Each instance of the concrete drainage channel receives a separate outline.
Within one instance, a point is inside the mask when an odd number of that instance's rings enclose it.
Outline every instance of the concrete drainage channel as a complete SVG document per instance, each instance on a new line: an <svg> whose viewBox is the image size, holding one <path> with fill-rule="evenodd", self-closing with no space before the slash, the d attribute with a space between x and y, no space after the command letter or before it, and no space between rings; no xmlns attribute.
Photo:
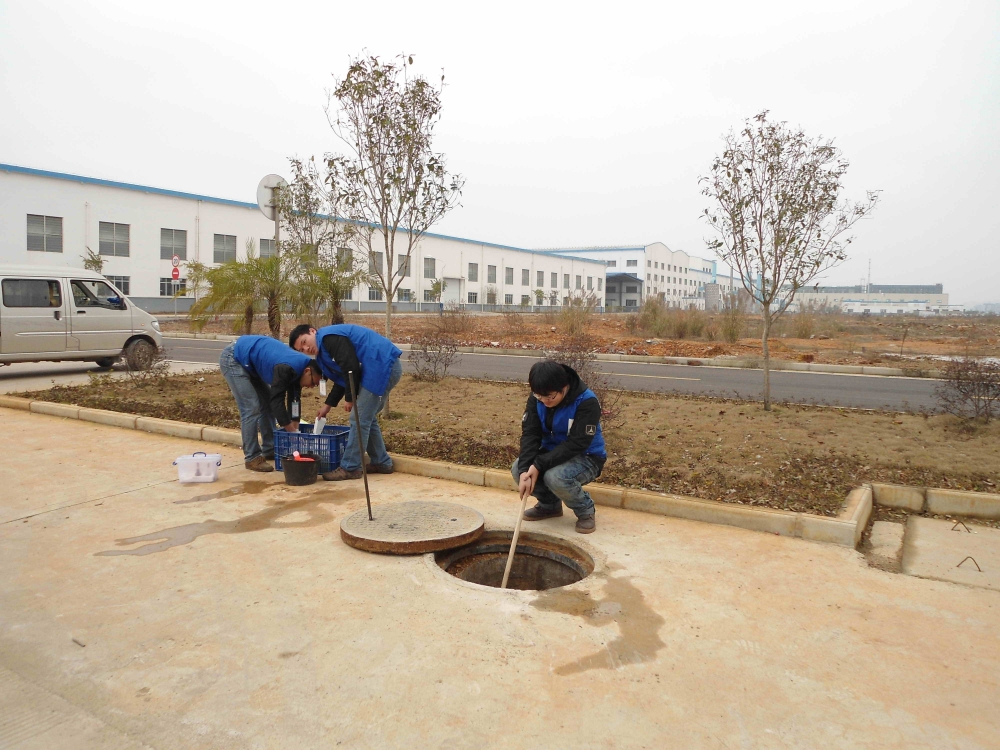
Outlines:
<svg viewBox="0 0 1000 750"><path fill-rule="evenodd" d="M558 538L522 531L518 542L508 588L517 590L536 591L562 587L581 581L595 570L594 559L579 547ZM513 535L513 531L488 531L475 542L458 548L435 553L435 561L442 570L463 581L499 589Z"/></svg>

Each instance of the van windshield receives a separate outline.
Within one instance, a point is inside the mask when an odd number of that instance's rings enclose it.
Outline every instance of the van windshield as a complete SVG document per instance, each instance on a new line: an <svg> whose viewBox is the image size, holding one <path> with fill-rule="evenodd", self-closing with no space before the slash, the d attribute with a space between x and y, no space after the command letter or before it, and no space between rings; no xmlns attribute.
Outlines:
<svg viewBox="0 0 1000 750"><path fill-rule="evenodd" d="M123 309L123 304L120 295L104 282L95 280L73 280L71 283L74 303L77 308L90 307L100 307L108 309Z"/></svg>

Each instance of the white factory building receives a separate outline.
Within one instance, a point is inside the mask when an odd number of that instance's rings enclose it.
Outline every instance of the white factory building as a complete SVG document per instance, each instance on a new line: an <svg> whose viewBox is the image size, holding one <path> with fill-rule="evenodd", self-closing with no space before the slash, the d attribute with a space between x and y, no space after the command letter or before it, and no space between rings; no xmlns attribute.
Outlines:
<svg viewBox="0 0 1000 750"><path fill-rule="evenodd" d="M705 309L705 284L721 283L726 287L725 291L732 291L732 282L727 278L718 278L717 261L700 258L679 250L672 250L661 241L643 246L560 248L542 251L548 253L602 261L606 264L606 304L609 309L639 307L646 298L661 298L669 307Z"/></svg>
<svg viewBox="0 0 1000 750"><path fill-rule="evenodd" d="M869 315L900 315L913 314L929 316L960 313L964 312L964 305L949 305L949 295L943 291L943 284L917 285L886 285L866 283L852 286L818 286L802 288L797 293L791 310L839 310L845 313Z"/></svg>
<svg viewBox="0 0 1000 750"><path fill-rule="evenodd" d="M263 256L273 251L274 224L253 203L9 165L0 163L0 263L82 267L87 248L105 258L103 273L141 308L160 313L186 310L193 299L174 300L174 291L184 284L185 262L199 261L211 266L244 256L249 239ZM592 294L603 308L605 289L605 260L556 252L543 252L430 233L423 237L409 262L412 278L402 283L397 298L399 311L416 310L431 299L430 286L439 277L447 282L441 302L464 305L476 310L488 305L527 306L561 306L574 296ZM362 285L352 293L347 309L384 311L381 290ZM180 258L180 278L173 282L171 258Z"/></svg>

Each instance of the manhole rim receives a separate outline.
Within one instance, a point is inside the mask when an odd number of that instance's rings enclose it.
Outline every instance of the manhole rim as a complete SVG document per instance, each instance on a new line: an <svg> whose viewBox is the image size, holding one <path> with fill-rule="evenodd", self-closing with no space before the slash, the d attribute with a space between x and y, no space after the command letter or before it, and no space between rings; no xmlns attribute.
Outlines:
<svg viewBox="0 0 1000 750"><path fill-rule="evenodd" d="M522 537L548 538L579 549L593 560L593 570L579 581L548 591L583 590L589 589L593 581L601 579L606 567L606 555L589 542L570 537L555 530L536 531L526 532L522 526ZM422 555L423 560L435 576L451 583L472 590L510 596L515 595L529 601L544 593L544 590L529 590L507 589L466 581L447 572L435 559L437 554L448 550L439 550ZM487 524L481 537L476 542L491 533L513 533L513 528L495 528Z"/></svg>

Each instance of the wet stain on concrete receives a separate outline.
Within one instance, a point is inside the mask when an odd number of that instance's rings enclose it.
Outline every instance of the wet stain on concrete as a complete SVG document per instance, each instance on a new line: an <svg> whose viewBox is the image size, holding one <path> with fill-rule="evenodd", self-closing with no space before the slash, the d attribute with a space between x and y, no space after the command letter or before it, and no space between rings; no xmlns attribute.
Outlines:
<svg viewBox="0 0 1000 750"><path fill-rule="evenodd" d="M185 500L174 501L174 504L186 504L224 498L242 494L255 495L261 493L271 486L284 486L279 483L270 483L258 480L252 480L240 483L230 488L210 494L199 495Z"/></svg>
<svg viewBox="0 0 1000 750"><path fill-rule="evenodd" d="M161 552L171 548L187 544L202 536L212 534L240 534L274 528L309 528L330 522L334 517L322 505L329 504L340 505L350 500L363 497L363 493L352 487L339 490L326 490L314 493L292 502L278 502L248 516L231 521L218 521L214 519L172 527L140 536L116 540L118 546L128 546L145 542L143 546L128 550L110 550L98 552L94 556L111 556L128 555L141 556ZM309 517L301 521L281 522L282 517L301 511L307 512Z"/></svg>
<svg viewBox="0 0 1000 750"><path fill-rule="evenodd" d="M627 665L651 661L665 644L659 637L659 630L666 623L665 619L647 605L642 591L633 585L629 577L616 577L606 576L603 597L595 600L589 592L561 589L553 589L543 592L530 603L539 610L561 613L582 618L587 624L600 627L613 623L618 624L619 636L605 645L605 649L556 668L555 673L562 676L577 674L593 669L620 669Z"/></svg>

